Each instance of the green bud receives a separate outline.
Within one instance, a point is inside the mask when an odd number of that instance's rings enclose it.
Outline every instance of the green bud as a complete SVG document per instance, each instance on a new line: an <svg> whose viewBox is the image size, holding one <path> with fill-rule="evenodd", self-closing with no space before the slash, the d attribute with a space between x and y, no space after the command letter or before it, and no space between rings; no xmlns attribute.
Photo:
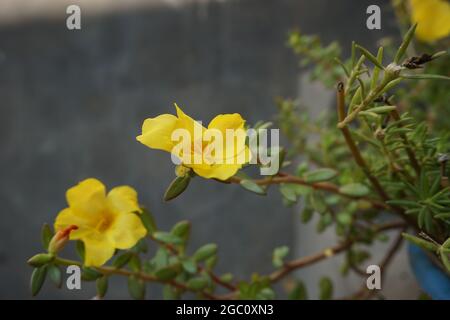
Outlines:
<svg viewBox="0 0 450 320"><path fill-rule="evenodd" d="M48 263L52 261L55 257L53 254L43 253L39 254L38 254L30 258L27 262L30 265L34 267L39 267Z"/></svg>

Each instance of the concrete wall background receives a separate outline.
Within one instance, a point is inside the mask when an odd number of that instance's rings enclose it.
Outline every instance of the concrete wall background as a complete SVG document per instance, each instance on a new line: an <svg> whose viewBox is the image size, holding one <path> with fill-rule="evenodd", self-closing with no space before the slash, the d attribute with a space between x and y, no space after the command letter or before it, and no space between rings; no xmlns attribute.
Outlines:
<svg viewBox="0 0 450 320"><path fill-rule="evenodd" d="M122 184L132 185L138 190L141 202L152 209L161 228L168 228L178 220L189 219L193 222L192 249L206 242L218 242L220 249L219 271L235 273L238 278L248 277L253 271L264 273L271 270L271 250L278 245L294 245L295 223L299 216L283 206L275 189L265 199L243 192L238 188L196 178L183 197L170 203L162 203L163 192L173 176L173 167L167 154L150 150L134 141L144 118L174 111L171 103L176 101L195 118L208 121L218 113L240 112L250 123L273 116L276 112L273 101L274 96L296 97L300 88L300 75L296 58L284 45L287 31L297 25L306 33L319 33L325 42L336 39L348 47L352 39L372 48L377 38L396 29L386 1L267 0L193 1L134 0L125 7L122 2L105 0L99 1L14 0L2 2L0 29L0 212L0 298L30 298L28 284L31 269L24 263L28 257L40 250L39 233L42 222L52 222L59 210L65 207L64 190L87 177L98 177L110 187ZM383 31L370 31L365 28L365 8L377 2L383 9ZM89 298L96 292L89 284L80 292L59 291L46 284L40 298ZM83 15L81 31L68 31L65 26L65 5L80 3ZM119 279L109 298L127 298L125 280ZM159 297L159 290L149 287L150 297Z"/></svg>

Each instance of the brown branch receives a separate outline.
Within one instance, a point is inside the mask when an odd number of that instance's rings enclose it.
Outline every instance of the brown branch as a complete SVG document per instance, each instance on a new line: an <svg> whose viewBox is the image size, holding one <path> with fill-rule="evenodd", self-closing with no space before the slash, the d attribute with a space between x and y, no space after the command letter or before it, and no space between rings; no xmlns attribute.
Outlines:
<svg viewBox="0 0 450 320"><path fill-rule="evenodd" d="M288 275L292 272L296 270L313 264L325 259L333 256L346 250L352 246L358 239L349 240L311 255L300 258L287 262L279 269L270 274L269 277L271 283L277 282ZM405 222L401 221L396 221L388 223L374 226L373 231L377 233L393 229L405 228ZM238 293L237 290L228 294L219 296L218 299L234 299Z"/></svg>
<svg viewBox="0 0 450 320"><path fill-rule="evenodd" d="M251 181L259 185L267 185L287 183L293 184L297 184L305 186L310 187L316 190L321 190L340 195L340 196L352 199L358 199L365 200L369 202L376 208L385 210L389 209L389 206L378 200L364 196L360 197L351 196L347 194L340 192L339 187L333 183L325 182L310 183L301 178L281 172L277 176L260 179L255 179ZM227 182L239 184L243 179L239 177L233 176Z"/></svg>
<svg viewBox="0 0 450 320"><path fill-rule="evenodd" d="M354 141L352 137L349 129L347 125L340 127L346 142L354 159L357 164L363 171L377 192L384 201L388 200L389 198L377 178L372 175L366 163ZM345 113L345 96L344 85L341 81L337 87L337 108L339 119L338 119L341 123L344 121Z"/></svg>

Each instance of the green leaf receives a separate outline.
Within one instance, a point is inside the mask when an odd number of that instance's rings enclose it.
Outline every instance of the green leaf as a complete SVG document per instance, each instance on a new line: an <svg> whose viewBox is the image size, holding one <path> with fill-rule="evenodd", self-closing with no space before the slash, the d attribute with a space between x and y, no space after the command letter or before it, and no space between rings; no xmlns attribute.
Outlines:
<svg viewBox="0 0 450 320"><path fill-rule="evenodd" d="M194 258L197 262L206 260L207 259L217 254L217 249L218 249L216 244L212 243L204 245L198 249L197 250L194 254L193 256Z"/></svg>
<svg viewBox="0 0 450 320"><path fill-rule="evenodd" d="M176 300L180 299L180 293L174 288L170 285L165 285L163 288L163 299L166 300Z"/></svg>
<svg viewBox="0 0 450 320"><path fill-rule="evenodd" d="M108 277L105 275L96 280L96 283L97 295L99 298L103 298L105 295L108 289Z"/></svg>
<svg viewBox="0 0 450 320"><path fill-rule="evenodd" d="M42 287L42 286L45 281L46 276L47 272L47 265L45 265L34 269L32 274L31 277L31 284L30 282L32 296L36 296L39 292Z"/></svg>
<svg viewBox="0 0 450 320"><path fill-rule="evenodd" d="M308 299L307 290L305 285L303 282L303 281L298 280L293 290L289 293L288 298L291 300L306 300Z"/></svg>
<svg viewBox="0 0 450 320"><path fill-rule="evenodd" d="M416 24L412 25L405 35L403 39L403 41L395 55L394 61L397 65L403 57L414 35L417 26L417 22Z"/></svg>
<svg viewBox="0 0 450 320"><path fill-rule="evenodd" d="M53 236L53 233L50 227L47 223L45 223L42 228L41 231L41 241L44 249L47 250L48 248L48 246Z"/></svg>
<svg viewBox="0 0 450 320"><path fill-rule="evenodd" d="M138 215L141 219L142 222L144 226L147 230L149 234L152 234L157 231L157 229L155 221L153 216L149 210L145 208L142 208L142 212L139 214Z"/></svg>
<svg viewBox="0 0 450 320"><path fill-rule="evenodd" d="M396 106L378 106L380 107L376 107L369 109L369 111L378 114L382 114L389 113L394 110L396 110Z"/></svg>
<svg viewBox="0 0 450 320"><path fill-rule="evenodd" d="M84 261L85 255L85 248L84 244L81 240L77 240L79 241L76 241L76 252L78 256L81 260L82 261Z"/></svg>
<svg viewBox="0 0 450 320"><path fill-rule="evenodd" d="M229 273L226 273L222 275L221 274L220 279L221 281L227 283L231 283L231 282L233 279L233 274Z"/></svg>
<svg viewBox="0 0 450 320"><path fill-rule="evenodd" d="M52 264L48 266L48 275L51 281L55 284L57 288L61 288L62 282L62 274L60 268L56 265Z"/></svg>
<svg viewBox="0 0 450 320"><path fill-rule="evenodd" d="M301 221L304 223L306 223L310 221L313 216L314 212L314 210L313 209L309 207L305 207L302 212L301 215Z"/></svg>
<svg viewBox="0 0 450 320"><path fill-rule="evenodd" d="M141 261L138 255L137 254L133 254L128 263L129 268L134 272L139 272L141 269Z"/></svg>
<svg viewBox="0 0 450 320"><path fill-rule="evenodd" d="M293 185L291 184L280 184L279 188L280 192L286 200L290 201L291 202L296 202L297 200L297 195L295 191L296 190L291 187Z"/></svg>
<svg viewBox="0 0 450 320"><path fill-rule="evenodd" d="M189 237L191 227L191 223L189 221L185 220L183 220L174 225L170 233L175 236L179 237L181 239L185 242Z"/></svg>
<svg viewBox="0 0 450 320"><path fill-rule="evenodd" d="M408 208L419 208L420 206L421 205L413 201L405 200L401 200L401 199L399 200L389 200L385 202L390 205L405 207Z"/></svg>
<svg viewBox="0 0 450 320"><path fill-rule="evenodd" d="M283 266L284 262L284 258L288 255L289 251L289 247L285 246L281 246L274 249L272 257L272 262L274 267L279 268Z"/></svg>
<svg viewBox="0 0 450 320"><path fill-rule="evenodd" d="M191 274L195 274L197 271L197 265L195 261L196 260L191 259L187 259L183 261L182 262L182 266L185 271Z"/></svg>
<svg viewBox="0 0 450 320"><path fill-rule="evenodd" d="M183 243L183 240L176 236L170 233L161 231L156 231L153 236L156 240L167 244L173 244L178 245Z"/></svg>
<svg viewBox="0 0 450 320"><path fill-rule="evenodd" d="M383 65L379 62L377 58L366 49L363 47L359 45L356 45L356 49L357 47L368 60L369 60L376 66L380 69L383 70L385 69Z"/></svg>
<svg viewBox="0 0 450 320"><path fill-rule="evenodd" d="M448 256L448 253L444 250L440 250L440 253L441 259L444 265L448 272L450 272L450 260Z"/></svg>
<svg viewBox="0 0 450 320"><path fill-rule="evenodd" d="M324 277L320 279L319 286L320 291L319 295L319 299L322 300L328 300L332 299L333 293L333 285L331 280L327 277Z"/></svg>
<svg viewBox="0 0 450 320"><path fill-rule="evenodd" d="M168 281L173 279L177 276L180 271L180 264L176 264L164 267L163 267L155 271L154 276L163 281Z"/></svg>
<svg viewBox="0 0 450 320"><path fill-rule="evenodd" d="M45 253L40 253L42 254L38 254L30 258L27 262L30 265L34 267L39 267L48 263L54 260L55 256L53 254Z"/></svg>
<svg viewBox="0 0 450 320"><path fill-rule="evenodd" d="M205 276L198 276L200 277L195 277L188 280L187 284L186 284L189 289L194 291L198 291L202 290L206 287L207 287L209 283L209 279Z"/></svg>
<svg viewBox="0 0 450 320"><path fill-rule="evenodd" d="M133 253L131 252L126 252L122 254L117 256L114 260L112 264L112 266L118 269L119 269L126 265L130 260L133 255Z"/></svg>
<svg viewBox="0 0 450 320"><path fill-rule="evenodd" d="M403 74L402 73L401 78L405 79L414 80L450 80L450 77L442 75L430 74Z"/></svg>
<svg viewBox="0 0 450 320"><path fill-rule="evenodd" d="M89 281L93 281L97 279L102 276L102 273L99 272L93 268L84 266L83 268L82 266L82 272L81 276L82 280Z"/></svg>
<svg viewBox="0 0 450 320"><path fill-rule="evenodd" d="M322 168L306 173L304 176L305 181L308 183L314 183L318 182L327 181L335 177L336 177L337 173L335 170L327 168Z"/></svg>
<svg viewBox="0 0 450 320"><path fill-rule="evenodd" d="M177 197L186 190L189 184L191 177L188 175L181 177L176 177L169 186L166 191L164 195L164 199L165 201L169 201Z"/></svg>
<svg viewBox="0 0 450 320"><path fill-rule="evenodd" d="M133 299L139 300L143 300L145 297L146 290L145 283L141 280L135 277L136 276L131 276L129 277L128 278L128 288L130 295Z"/></svg>
<svg viewBox="0 0 450 320"><path fill-rule="evenodd" d="M352 215L348 212L341 212L337 214L337 220L340 224L345 225L350 225L352 221Z"/></svg>
<svg viewBox="0 0 450 320"><path fill-rule="evenodd" d="M245 189L251 192L261 195L265 195L266 193L265 189L254 182L250 180L241 180L240 183L241 186Z"/></svg>
<svg viewBox="0 0 450 320"><path fill-rule="evenodd" d="M370 191L368 187L362 184L358 183L351 183L353 184L348 184L343 186L339 188L339 192L346 195L354 197L360 197L368 195Z"/></svg>
<svg viewBox="0 0 450 320"><path fill-rule="evenodd" d="M439 247L435 244L426 240L406 233L402 233L402 236L408 241L426 250L434 252L437 252L438 248Z"/></svg>

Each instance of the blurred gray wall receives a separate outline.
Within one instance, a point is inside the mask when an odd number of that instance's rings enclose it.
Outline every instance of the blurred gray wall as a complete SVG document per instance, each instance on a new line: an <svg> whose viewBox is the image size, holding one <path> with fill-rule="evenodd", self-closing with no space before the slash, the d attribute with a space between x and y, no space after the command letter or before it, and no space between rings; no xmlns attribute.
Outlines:
<svg viewBox="0 0 450 320"><path fill-rule="evenodd" d="M88 177L98 177L110 187L122 184L132 185L138 190L140 201L153 211L160 226L167 229L178 220L188 219L193 222L191 250L206 242L217 242L220 249L219 272L234 272L238 278L248 277L253 272L265 273L271 271L271 251L278 245L293 245L297 212L283 207L278 193L274 188L265 199L245 192L236 187L197 178L181 197L169 203L163 203L162 196L173 175L173 166L167 154L149 149L135 141L144 119L163 113L174 113L173 102L179 103L187 113L208 122L215 114L238 112L252 124L261 119L270 119L276 112L273 101L275 96L296 97L300 86L297 59L285 45L287 31L298 26L306 33L320 33L325 43L337 39L347 48L352 39L370 47L385 33L395 29L388 6L386 1L317 0L313 1L287 0L173 1L130 1L146 5L133 7L124 5L117 10L107 10L113 1L91 1L95 8L82 1L82 31L67 31L64 1L40 0L49 7L42 9L36 0L30 2L35 4L31 11L26 1L5 1L0 26L0 277L0 298L30 299L28 284L31 269L25 263L26 259L41 250L39 231L43 222L52 223L57 213L66 206L64 195L67 188ZM46 284L40 298L89 298L96 292L91 284L79 292L59 291ZM365 28L366 7L374 3L379 3L383 11L382 31L370 31ZM124 280L120 279L108 297L117 298L127 297ZM149 288L149 297L158 297L160 289ZM4 14L8 8L16 10L15 15ZM14 7L21 3L24 11Z"/></svg>

